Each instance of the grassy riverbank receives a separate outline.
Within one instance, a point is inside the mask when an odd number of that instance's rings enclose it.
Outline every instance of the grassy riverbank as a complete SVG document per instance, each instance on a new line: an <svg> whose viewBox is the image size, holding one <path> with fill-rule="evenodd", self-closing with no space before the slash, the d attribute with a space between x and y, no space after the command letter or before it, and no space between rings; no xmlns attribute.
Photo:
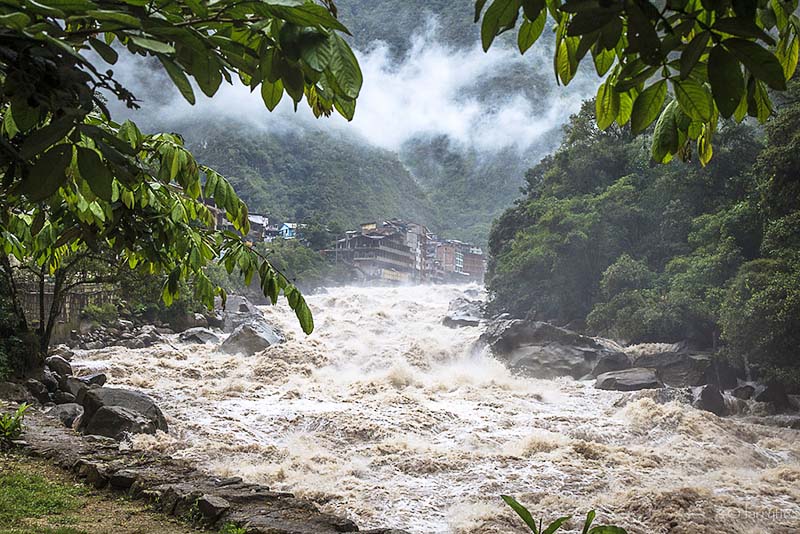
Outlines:
<svg viewBox="0 0 800 534"><path fill-rule="evenodd" d="M105 491L96 491L76 481L64 472L42 460L15 453L2 453L0 457L0 534L182 534L194 532L188 525L149 510L144 503L124 498Z"/></svg>

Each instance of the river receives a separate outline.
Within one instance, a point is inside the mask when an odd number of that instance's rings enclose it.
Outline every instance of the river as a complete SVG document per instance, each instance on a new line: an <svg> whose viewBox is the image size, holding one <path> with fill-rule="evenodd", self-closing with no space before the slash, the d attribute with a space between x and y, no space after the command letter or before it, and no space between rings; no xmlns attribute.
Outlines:
<svg viewBox="0 0 800 534"><path fill-rule="evenodd" d="M471 349L481 330L477 327L452 329L440 324L450 301L468 291L475 295L478 287L416 286L384 288L337 288L308 298L317 326L311 337L303 335L286 305L263 308L268 321L282 330L288 341L250 358L217 353L211 347L177 344L132 350L116 347L81 353L78 365L108 373L110 385L140 388L155 398L168 416L170 435L136 437L133 445L192 460L212 472L244 478L316 500L324 510L349 516L363 527L392 526L418 534L482 534L526 532L517 517L500 501L499 494L511 494L530 507L535 516L584 515L590 507L598 509L598 518L626 527L629 533L800 533L800 431L757 424L741 418L720 418L679 403L657 403L652 392L624 393L595 390L592 383L569 379L539 380L514 375L490 355Z"/></svg>

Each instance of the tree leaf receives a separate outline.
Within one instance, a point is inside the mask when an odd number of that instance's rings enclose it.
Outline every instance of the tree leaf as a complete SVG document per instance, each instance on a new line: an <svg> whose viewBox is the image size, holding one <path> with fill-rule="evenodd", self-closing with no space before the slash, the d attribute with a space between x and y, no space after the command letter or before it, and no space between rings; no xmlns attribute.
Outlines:
<svg viewBox="0 0 800 534"><path fill-rule="evenodd" d="M519 5L516 0L494 0L484 15L481 27L481 40L484 51L488 51L496 35L504 28L506 28L515 21L519 11Z"/></svg>
<svg viewBox="0 0 800 534"><path fill-rule="evenodd" d="M588 534L589 529L591 526L596 516L596 514L595 510L592 510L587 513L587 516L582 530L582 534Z"/></svg>
<svg viewBox="0 0 800 534"><path fill-rule="evenodd" d="M160 54L158 57L171 79L182 95L190 104L195 105L195 96L191 85L182 68L177 65L173 60Z"/></svg>
<svg viewBox="0 0 800 534"><path fill-rule="evenodd" d="M765 32L762 28L758 27L752 18L734 17L725 17L719 19L713 24L712 29L723 33L744 37L750 37L762 40L771 45L775 45L775 40Z"/></svg>
<svg viewBox="0 0 800 534"><path fill-rule="evenodd" d="M130 40L139 47L158 53L167 54L175 54L175 49L171 44L153 39L137 36L129 36Z"/></svg>
<svg viewBox="0 0 800 534"><path fill-rule="evenodd" d="M81 177L87 182L92 191L100 198L109 202L112 200L112 188L113 176L96 151L83 147L78 147L78 166Z"/></svg>
<svg viewBox="0 0 800 534"><path fill-rule="evenodd" d="M620 527L614 526L597 526L592 528L589 532L589 534L627 534L626 530Z"/></svg>
<svg viewBox="0 0 800 534"><path fill-rule="evenodd" d="M531 21L526 18L521 25L518 34L518 45L520 52L524 54L540 37L544 29L547 17L547 12L543 8L540 12L538 17L533 21Z"/></svg>
<svg viewBox="0 0 800 534"><path fill-rule="evenodd" d="M554 534L561 526L565 522L571 518L571 516L565 516L557 519L549 525L546 529L542 531L542 534Z"/></svg>
<svg viewBox="0 0 800 534"><path fill-rule="evenodd" d="M360 67L356 58L348 44L337 34L332 33L328 39L328 45L330 48L330 56L329 71L333 74L336 83L346 97L353 99L357 98L360 92L363 81L363 77Z"/></svg>
<svg viewBox="0 0 800 534"><path fill-rule="evenodd" d="M765 82L774 89L781 90L786 90L786 83L782 66L775 55L756 43L742 39L736 38L732 38L723 41L724 46L757 78Z"/></svg>
<svg viewBox="0 0 800 534"><path fill-rule="evenodd" d="M501 497L517 514L535 534L539 534L538 528L536 522L532 517L529 511L512 497L505 495L501 495Z"/></svg>
<svg viewBox="0 0 800 534"><path fill-rule="evenodd" d="M277 80L275 83L271 83L265 80L261 83L261 95L264 102L269 111L273 111L281 100L283 95L283 84L281 80Z"/></svg>
<svg viewBox="0 0 800 534"><path fill-rule="evenodd" d="M739 63L726 49L717 43L711 50L708 61L708 76L714 100L722 116L726 118L730 118L741 101L745 91L744 80Z"/></svg>
<svg viewBox="0 0 800 534"><path fill-rule="evenodd" d="M710 121L713 113L713 100L711 94L704 86L692 79L688 79L683 81L673 80L673 89L678 103L683 111L691 118L700 120L704 122Z"/></svg>
<svg viewBox="0 0 800 534"><path fill-rule="evenodd" d="M685 48L681 54L680 59L680 75L681 79L686 79L690 74L705 51L711 35L709 31L704 31L697 34Z"/></svg>
<svg viewBox="0 0 800 534"><path fill-rule="evenodd" d="M647 88L639 94L633 103L631 115L631 129L634 136L642 132L658 117L665 100L667 92L666 82L663 80L659 80Z"/></svg>
<svg viewBox="0 0 800 534"><path fill-rule="evenodd" d="M628 17L628 25L627 36L629 44L629 49L634 52L638 52L642 60L649 65L659 65L663 58L661 51L661 42L656 31L655 27L636 2L628 2L626 5Z"/></svg>
<svg viewBox="0 0 800 534"><path fill-rule="evenodd" d="M599 86L596 98L596 115L598 128L605 131L615 120L619 112L620 104L619 94L613 89L608 80Z"/></svg>
<svg viewBox="0 0 800 534"><path fill-rule="evenodd" d="M103 60L112 65L116 63L118 59L118 55L116 51L110 46L103 42L95 38L89 38L89 42L92 47L103 59Z"/></svg>
<svg viewBox="0 0 800 534"><path fill-rule="evenodd" d="M664 110L656 123L652 145L652 156L655 161L659 163L665 163L671 160L674 153L678 151L679 140L676 117L679 107L676 101L672 101Z"/></svg>
<svg viewBox="0 0 800 534"><path fill-rule="evenodd" d="M30 170L29 174L21 185L21 192L34 202L42 200L54 194L66 180L66 169L72 161L72 145L66 144L59 144L49 150L40 157Z"/></svg>
<svg viewBox="0 0 800 534"><path fill-rule="evenodd" d="M193 57L192 66L192 74L203 92L205 94L210 97L214 95L218 89L222 81L222 75L220 71L221 66L218 61L215 55L207 53L195 53Z"/></svg>
<svg viewBox="0 0 800 534"><path fill-rule="evenodd" d="M597 74L600 76L604 76L613 65L616 59L616 53L612 50L605 49L596 42L592 50L593 60Z"/></svg>
<svg viewBox="0 0 800 534"><path fill-rule="evenodd" d="M25 160L29 160L63 139L71 131L74 126L74 118L70 116L66 116L52 122L44 127L33 130L25 140L20 149L19 156Z"/></svg>

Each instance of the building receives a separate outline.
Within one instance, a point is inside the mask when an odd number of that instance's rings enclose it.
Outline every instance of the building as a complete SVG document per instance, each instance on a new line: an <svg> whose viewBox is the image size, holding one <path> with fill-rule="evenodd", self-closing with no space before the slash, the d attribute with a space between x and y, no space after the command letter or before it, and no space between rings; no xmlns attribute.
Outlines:
<svg viewBox="0 0 800 534"><path fill-rule="evenodd" d="M351 266L358 270L368 280L392 282L405 282L413 280L414 274L414 254L406 244L404 235L392 227L367 226L362 226L362 232L348 232L344 238L339 239L333 249L324 251L327 257L338 263L343 263Z"/></svg>

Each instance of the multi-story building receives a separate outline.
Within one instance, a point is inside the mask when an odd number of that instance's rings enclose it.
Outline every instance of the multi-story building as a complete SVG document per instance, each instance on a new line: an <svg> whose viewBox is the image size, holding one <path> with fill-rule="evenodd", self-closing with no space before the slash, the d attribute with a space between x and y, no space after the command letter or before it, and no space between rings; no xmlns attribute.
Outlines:
<svg viewBox="0 0 800 534"><path fill-rule="evenodd" d="M405 235L392 227L379 227L375 224L362 225L362 232L348 232L345 237L337 240L334 249L325 251L326 256L337 263L341 262L350 265L359 271L369 280L399 282L413 281L414 275L415 255L407 245Z"/></svg>

